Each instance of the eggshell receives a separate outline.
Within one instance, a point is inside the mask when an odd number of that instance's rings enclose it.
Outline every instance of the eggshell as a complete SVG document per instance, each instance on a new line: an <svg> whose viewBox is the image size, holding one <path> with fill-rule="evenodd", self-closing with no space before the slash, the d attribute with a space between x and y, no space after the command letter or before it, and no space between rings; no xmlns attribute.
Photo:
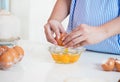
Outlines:
<svg viewBox="0 0 120 82"><path fill-rule="evenodd" d="M60 38L55 37L55 39L57 42L59 46L64 46L62 42L62 40L66 34L67 33L61 33L60 36Z"/></svg>
<svg viewBox="0 0 120 82"><path fill-rule="evenodd" d="M114 70L115 64L115 59L113 58L109 58L106 62L101 65L101 67L102 67L104 71L110 71Z"/></svg>
<svg viewBox="0 0 120 82"><path fill-rule="evenodd" d="M12 58L10 54L9 56L10 53L8 52L6 52L0 56L0 68L2 69L6 69L11 67L14 63L13 64L14 60L14 57L12 55Z"/></svg>
<svg viewBox="0 0 120 82"><path fill-rule="evenodd" d="M24 51L21 47L17 46L14 47L14 48L18 53L19 57L19 61L21 61L21 59L22 59L24 55Z"/></svg>
<svg viewBox="0 0 120 82"><path fill-rule="evenodd" d="M11 48L9 48L7 52L7 54L8 52L10 56L13 57L14 60L13 63L17 63L19 61L18 58L19 60L19 55L17 51L15 49Z"/></svg>
<svg viewBox="0 0 120 82"><path fill-rule="evenodd" d="M117 71L120 72L120 60L116 60L115 65Z"/></svg>

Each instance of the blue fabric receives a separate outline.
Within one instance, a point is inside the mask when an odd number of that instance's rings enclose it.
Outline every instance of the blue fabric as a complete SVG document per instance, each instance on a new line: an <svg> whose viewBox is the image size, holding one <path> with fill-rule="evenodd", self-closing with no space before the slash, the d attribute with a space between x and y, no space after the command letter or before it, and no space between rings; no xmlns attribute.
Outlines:
<svg viewBox="0 0 120 82"><path fill-rule="evenodd" d="M70 12L70 15L68 27L67 31L69 32L73 31L71 30L73 29L81 24L87 24L93 26L98 26L108 22L109 21L113 19L114 19L120 15L120 0L72 0ZM96 51L109 53L120 54L120 35L116 35L114 36L109 38L97 44L86 46L85 45L86 49Z"/></svg>
<svg viewBox="0 0 120 82"><path fill-rule="evenodd" d="M120 14L120 0L118 0L119 8L119 16Z"/></svg>

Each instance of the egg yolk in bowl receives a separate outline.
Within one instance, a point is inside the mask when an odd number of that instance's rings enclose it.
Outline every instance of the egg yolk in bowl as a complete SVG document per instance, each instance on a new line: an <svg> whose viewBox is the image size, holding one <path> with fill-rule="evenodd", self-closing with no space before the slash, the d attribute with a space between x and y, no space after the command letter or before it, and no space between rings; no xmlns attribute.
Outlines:
<svg viewBox="0 0 120 82"><path fill-rule="evenodd" d="M66 48L59 46L50 46L49 49L50 52L54 61L57 63L66 64L73 63L77 61L79 61L77 60L81 57L80 56L85 49L83 47L77 48Z"/></svg>

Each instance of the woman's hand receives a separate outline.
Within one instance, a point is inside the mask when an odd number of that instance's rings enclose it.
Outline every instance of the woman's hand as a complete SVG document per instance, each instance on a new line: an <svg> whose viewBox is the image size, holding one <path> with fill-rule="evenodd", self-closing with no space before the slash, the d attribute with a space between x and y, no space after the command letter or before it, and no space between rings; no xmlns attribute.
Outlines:
<svg viewBox="0 0 120 82"><path fill-rule="evenodd" d="M65 33L65 31L62 25L59 21L55 20L50 20L44 27L45 34L48 42L55 44L57 44L56 39L55 41L54 35L55 33L55 37L56 35L58 39L60 37L60 33Z"/></svg>
<svg viewBox="0 0 120 82"><path fill-rule="evenodd" d="M85 24L81 24L81 25L74 29L72 32L65 36L64 40L63 41L63 45L64 43L65 47L76 47L83 46L91 44L95 44L100 42L107 38L107 33L100 27L95 27L89 26Z"/></svg>

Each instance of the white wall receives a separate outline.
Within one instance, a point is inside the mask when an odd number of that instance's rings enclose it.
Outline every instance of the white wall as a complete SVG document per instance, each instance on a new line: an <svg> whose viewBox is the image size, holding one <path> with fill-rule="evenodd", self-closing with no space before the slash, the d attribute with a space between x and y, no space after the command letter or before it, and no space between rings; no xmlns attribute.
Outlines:
<svg viewBox="0 0 120 82"><path fill-rule="evenodd" d="M41 43L45 43L46 39L45 40L44 29L44 25L46 22L49 16L51 11L52 11L53 6L56 0L31 0L30 11L30 29L29 33L30 35L29 39L32 40L40 41Z"/></svg>
<svg viewBox="0 0 120 82"><path fill-rule="evenodd" d="M11 11L20 18L21 22L21 28L22 26L21 30L22 38L24 39L28 39L34 41L38 41L42 43L42 44L47 42L44 34L44 25L46 22L48 18L49 17L54 5L56 1L57 0L12 0L12 7ZM63 23L66 28L66 22Z"/></svg>
<svg viewBox="0 0 120 82"><path fill-rule="evenodd" d="M29 39L29 20L30 14L29 16L30 12L29 14L30 10L30 0L11 0L11 12L17 16L18 16L21 22L21 35L22 39Z"/></svg>

